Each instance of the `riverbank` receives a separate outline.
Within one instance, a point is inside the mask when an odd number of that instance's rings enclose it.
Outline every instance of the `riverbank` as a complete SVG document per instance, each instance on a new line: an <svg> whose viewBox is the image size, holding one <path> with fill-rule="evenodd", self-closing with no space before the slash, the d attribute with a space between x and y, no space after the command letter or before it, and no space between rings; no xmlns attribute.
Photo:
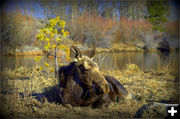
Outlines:
<svg viewBox="0 0 180 119"><path fill-rule="evenodd" d="M105 70L101 71L103 74L112 76L119 80L127 89L130 92L134 95L137 100L121 100L118 104L117 102L111 103L110 107L106 109L93 109L90 107L76 107L66 108L62 106L55 102L50 102L45 98L41 101L36 100L34 96L28 96L34 93L41 93L48 90L52 89L58 82L54 77L54 73L46 69L42 70L39 66L30 67L32 68L21 67L14 70L7 69L1 72L1 80L2 84L0 96L1 98L1 104L3 108L2 113L8 117L17 118L26 118L24 117L33 118L54 118L58 117L69 118L132 118L136 113L144 104L148 104L149 102L172 103L178 103L178 80L176 74L172 74L173 71L165 70L155 71L157 70L141 71L135 64L127 65L125 69L121 71L118 70L116 71Z"/></svg>
<svg viewBox="0 0 180 119"><path fill-rule="evenodd" d="M151 52L160 52L159 50L154 48L155 49L147 49L143 46L138 44L139 45L129 44L114 44L113 43L112 48L101 48L97 47L96 49L96 53L104 53L121 52L142 52L146 51ZM5 56L36 56L43 55L45 51L44 51L37 47L25 46L21 47L23 48L17 49L13 52L0 52L0 55ZM86 48L81 45L77 45L81 50L81 51L85 53L91 51L91 48ZM172 48L171 47L170 52L176 52L179 50L177 49ZM64 54L64 53L59 51L58 54L58 56L60 56Z"/></svg>
<svg viewBox="0 0 180 119"><path fill-rule="evenodd" d="M134 52L139 51L143 52L144 50L135 46L127 44L122 44L118 45L113 45L113 47L111 48L98 48L97 46L96 51L96 53L102 53L107 52L105 53L118 52ZM40 55L44 54L44 51L42 50L39 49L41 48L33 47L32 47L27 50L26 51L26 47L24 47L20 49L15 50L17 51L11 52L1 53L1 55L19 56L33 56ZM85 53L91 51L91 48L85 48L81 45L76 46L78 47L82 50L81 51ZM60 56L64 53L62 52L59 52L57 53L59 57ZM37 50L32 50L35 49Z"/></svg>

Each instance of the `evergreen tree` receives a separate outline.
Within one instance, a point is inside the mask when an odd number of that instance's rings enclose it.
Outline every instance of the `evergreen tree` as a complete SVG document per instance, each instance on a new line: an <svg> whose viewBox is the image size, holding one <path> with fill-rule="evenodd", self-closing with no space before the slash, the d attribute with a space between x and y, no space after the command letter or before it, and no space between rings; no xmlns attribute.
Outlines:
<svg viewBox="0 0 180 119"><path fill-rule="evenodd" d="M167 19L169 12L168 1L166 0L154 1L150 0L146 3L147 6L147 10L148 14L147 18L153 25L154 30L163 31L165 30L163 26L163 23L167 21Z"/></svg>

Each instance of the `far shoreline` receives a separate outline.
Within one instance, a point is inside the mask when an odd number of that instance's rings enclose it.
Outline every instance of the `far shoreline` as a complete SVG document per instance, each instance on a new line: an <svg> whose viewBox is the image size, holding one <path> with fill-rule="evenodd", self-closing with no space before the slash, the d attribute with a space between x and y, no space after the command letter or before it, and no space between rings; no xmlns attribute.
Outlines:
<svg viewBox="0 0 180 119"><path fill-rule="evenodd" d="M96 47L96 52L97 54L102 53L110 53L127 52L165 52L169 53L174 52L179 52L179 49L175 48L170 48L169 51L161 51L155 48L149 49L144 48L140 47L130 44L116 44L111 47L113 48L104 48ZM39 49L41 48L36 47L32 46L34 47L31 47L32 48L27 50L25 49L17 49L13 52L14 51L4 52L0 52L0 55L3 56L35 56L44 55L44 51L45 53L46 51ZM92 48L84 47L81 45L77 45L77 47L84 53L89 52L93 49ZM60 56L65 54L65 52L58 51L58 56ZM38 49L39 50L34 50L34 49ZM31 46L27 46L29 47Z"/></svg>
<svg viewBox="0 0 180 119"><path fill-rule="evenodd" d="M103 48L97 48L96 51L97 54L104 53L113 53L128 52L162 52L156 49L145 50L143 49L137 48L127 49L127 50L119 48L120 49L114 49L116 48L109 50L111 49ZM44 55L42 50L40 51L33 51L17 52L0 52L0 55L3 56L37 56ZM174 49L170 50L170 52L166 52L166 53L177 52L179 51L177 50ZM92 49L88 49L86 50L82 50L83 53L90 52L91 50ZM64 54L64 52L62 52L60 53L59 51L58 56L60 56Z"/></svg>

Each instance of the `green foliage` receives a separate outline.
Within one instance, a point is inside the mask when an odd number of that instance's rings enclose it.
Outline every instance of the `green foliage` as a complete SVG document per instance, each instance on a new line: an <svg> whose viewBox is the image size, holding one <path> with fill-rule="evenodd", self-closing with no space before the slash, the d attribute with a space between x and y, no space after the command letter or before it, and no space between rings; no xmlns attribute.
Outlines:
<svg viewBox="0 0 180 119"><path fill-rule="evenodd" d="M163 0L161 1L148 1L146 5L147 5L148 16L147 19L148 20L153 24L153 29L156 30L160 31L164 31L165 29L163 25L164 22L167 22L168 10L168 2L167 0Z"/></svg>
<svg viewBox="0 0 180 119"><path fill-rule="evenodd" d="M56 49L65 50L67 54L67 59L69 56L69 47L62 44L63 39L64 40L68 40L69 34L69 32L64 30L66 22L62 20L59 19L59 16L55 18L49 20L49 22L44 28L40 29L40 31L38 35L36 36L37 40L41 41L39 42L44 42L44 50L48 51L51 50L51 51Z"/></svg>

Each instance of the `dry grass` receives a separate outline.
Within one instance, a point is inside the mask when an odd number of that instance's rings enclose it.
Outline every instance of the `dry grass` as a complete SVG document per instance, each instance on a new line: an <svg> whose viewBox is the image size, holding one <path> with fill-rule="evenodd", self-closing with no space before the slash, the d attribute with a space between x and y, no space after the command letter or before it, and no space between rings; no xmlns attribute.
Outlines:
<svg viewBox="0 0 180 119"><path fill-rule="evenodd" d="M129 43L128 44L118 43L114 43L112 46L112 48L113 50L118 52L119 51L145 51L143 49L139 48L133 44Z"/></svg>
<svg viewBox="0 0 180 119"><path fill-rule="evenodd" d="M64 118L115 118L119 117L124 118L132 118L135 114L138 109L144 104L146 104L150 101L155 101L159 102L166 101L170 103L177 103L178 93L178 84L175 83L175 77L170 73L163 71L160 72L156 71L152 71L142 72L136 65L132 64L133 65L127 65L123 71L102 71L104 74L113 76L119 80L127 89L130 92L135 96L138 101L132 100L126 101L128 100L123 100L118 103L111 103L110 107L106 109L93 109L90 107L78 107L66 108L57 103L53 102L48 102L46 98L41 102L36 100L34 96L28 96L35 92L42 93L47 87L52 87L57 84L57 80L53 77L53 73L46 71L40 71L38 66L33 67L31 68L27 68L23 67L13 70L6 69L5 71L1 72L1 93L0 93L2 108L3 108L2 113L8 117L35 117L40 118L38 117L53 118L57 117ZM20 92L24 94L24 99L19 94Z"/></svg>
<svg viewBox="0 0 180 119"><path fill-rule="evenodd" d="M179 69L179 65L178 61L173 61L175 62L170 62L166 65L162 66L158 65L156 69L158 72L163 72L161 71L167 72L172 75L178 77Z"/></svg>

